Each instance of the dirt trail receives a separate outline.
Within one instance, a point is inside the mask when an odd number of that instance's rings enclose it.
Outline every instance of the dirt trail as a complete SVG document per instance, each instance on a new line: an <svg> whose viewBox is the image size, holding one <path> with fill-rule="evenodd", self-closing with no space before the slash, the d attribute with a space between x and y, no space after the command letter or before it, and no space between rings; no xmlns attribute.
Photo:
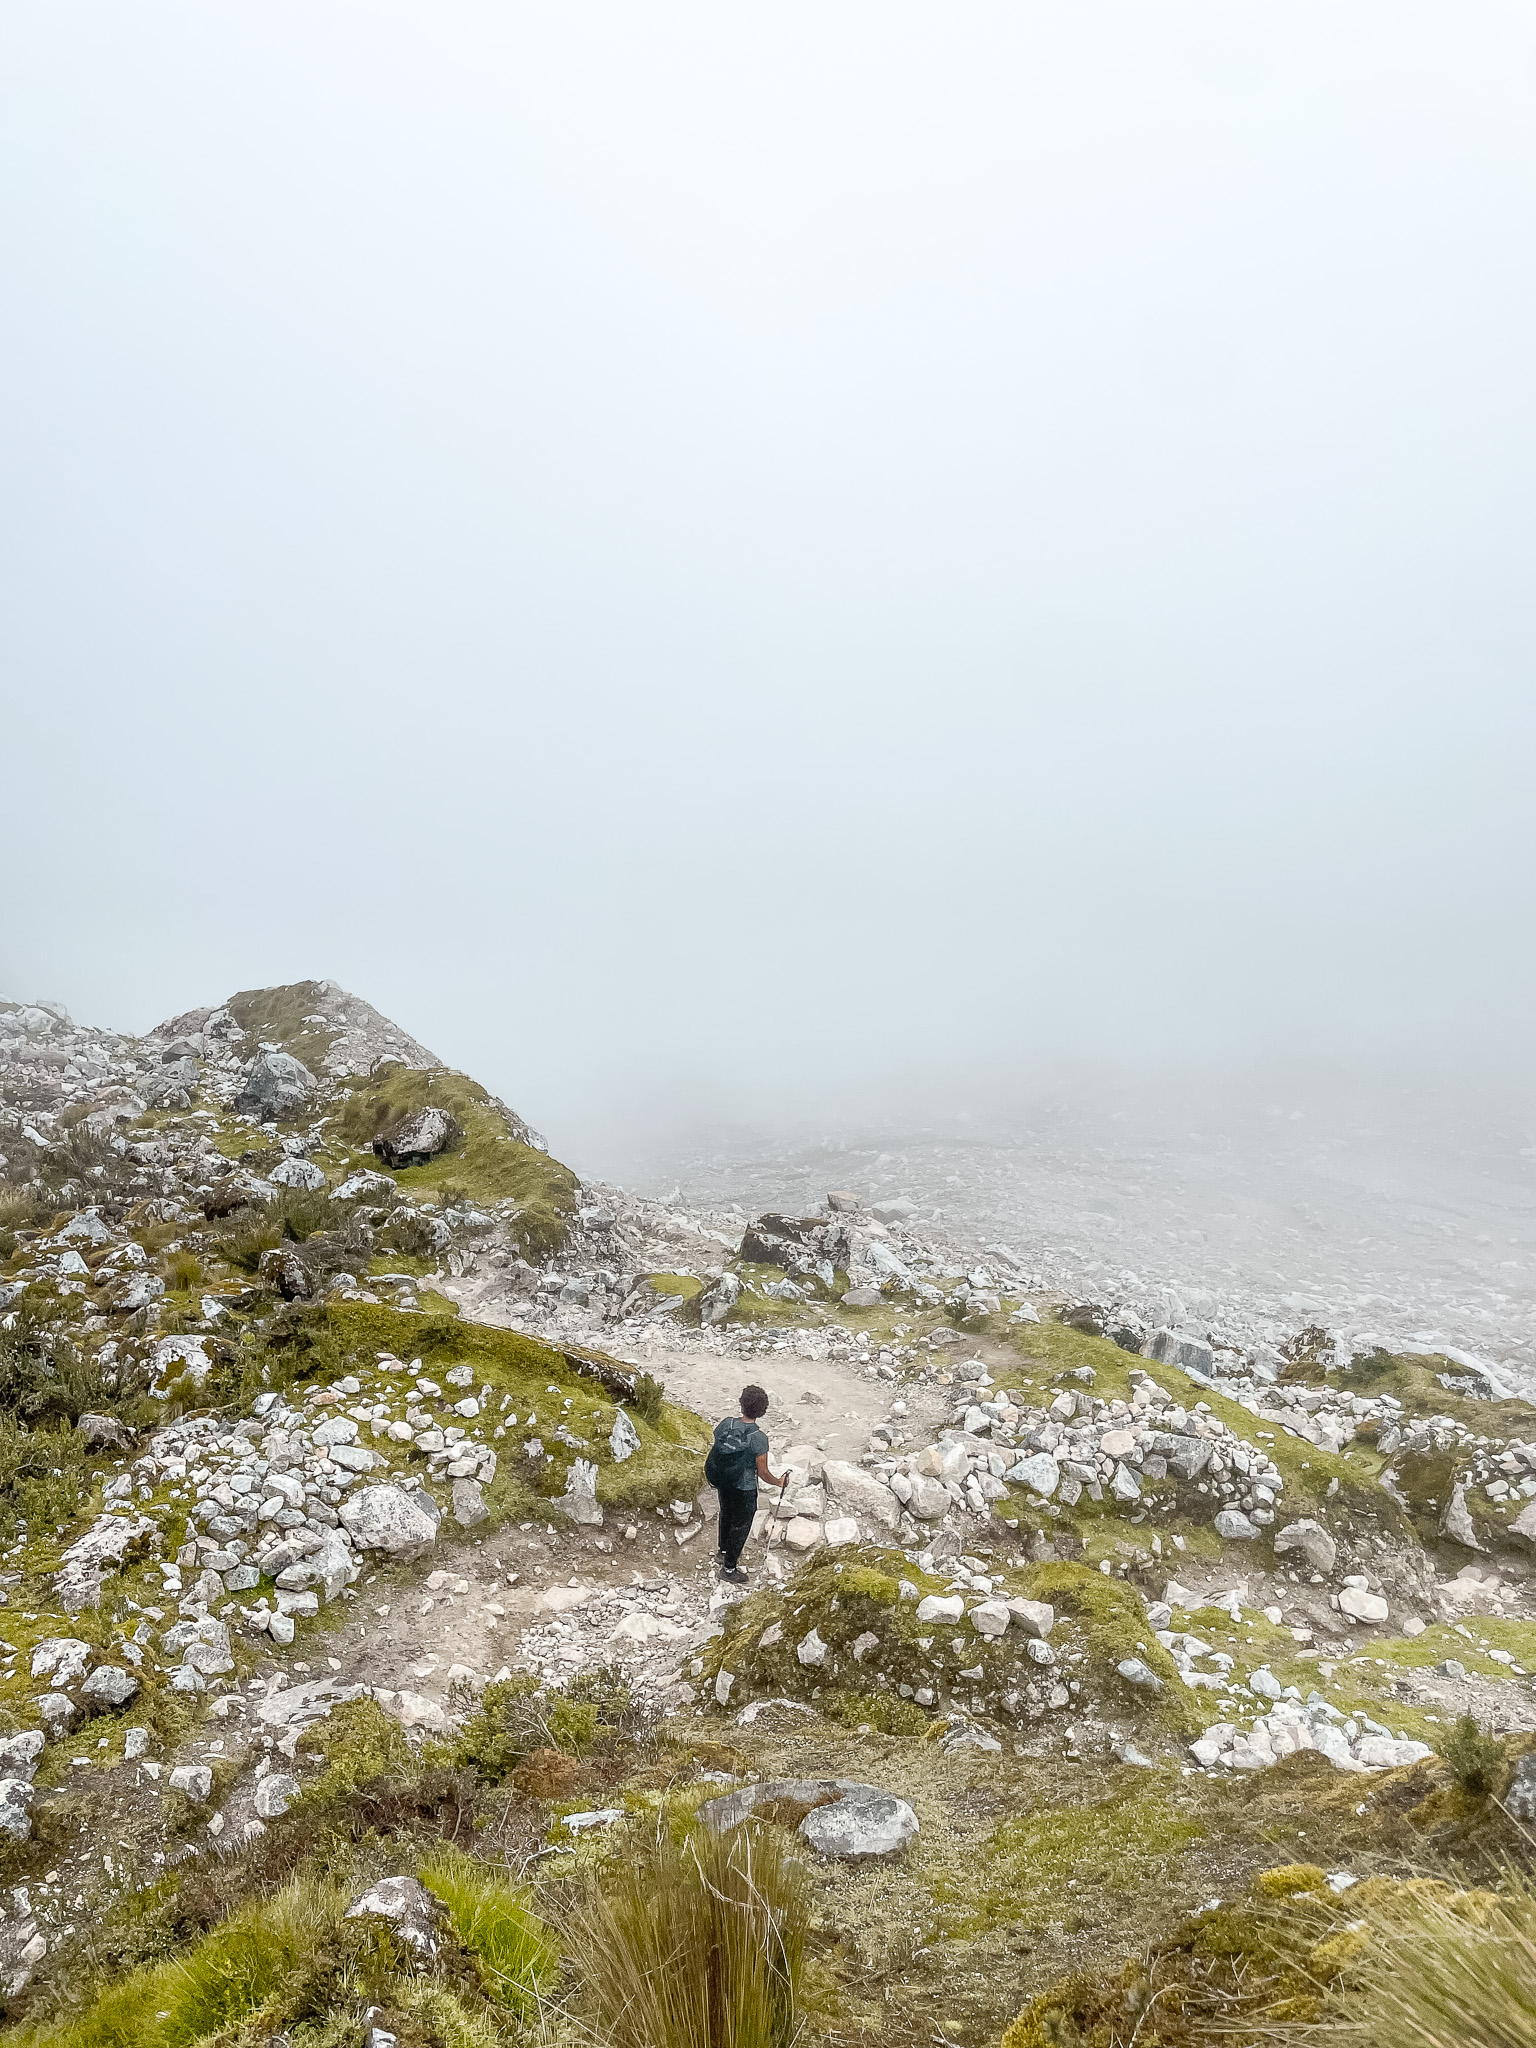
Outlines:
<svg viewBox="0 0 1536 2048"><path fill-rule="evenodd" d="M483 1680L518 1665L572 1669L614 1656L640 1680L657 1687L733 1593L716 1585L712 1568L714 1497L701 1483L696 1533L683 1543L672 1517L612 1518L601 1531L572 1528L559 1517L471 1538L413 1565L369 1569L353 1592L351 1617L329 1648L332 1665L346 1680L413 1694L441 1706L456 1666ZM651 1337L639 1347L645 1367L663 1381L668 1397L712 1422L735 1410L742 1385L754 1380L768 1389L772 1403L766 1421L775 1461L791 1446L815 1446L827 1457L857 1460L896 1400L908 1404L903 1426L913 1443L929 1442L948 1418L947 1389L874 1379L852 1362L813 1359L791 1351L750 1361L699 1344L668 1345ZM775 1568L763 1543L754 1541L742 1560L754 1580ZM476 1319L498 1321L496 1297L476 1289Z"/></svg>

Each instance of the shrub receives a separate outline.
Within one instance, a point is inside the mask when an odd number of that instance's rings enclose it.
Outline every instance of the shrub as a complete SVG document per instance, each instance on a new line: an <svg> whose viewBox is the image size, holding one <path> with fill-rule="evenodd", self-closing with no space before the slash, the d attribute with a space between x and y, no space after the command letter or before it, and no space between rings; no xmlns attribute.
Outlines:
<svg viewBox="0 0 1536 2048"><path fill-rule="evenodd" d="M662 1833L649 1853L609 1873L606 1889L594 1883L571 1919L570 1940L586 2003L604 2039L615 2048L786 2048L799 2035L809 1898L805 1875L777 1837L751 1822L722 1837L699 1831L678 1844Z"/></svg>
<svg viewBox="0 0 1536 2048"><path fill-rule="evenodd" d="M1472 1714L1463 1714L1442 1744L1442 1754L1463 1790L1473 1794L1487 1794L1492 1788L1503 1762L1503 1745L1498 1739L1484 1734Z"/></svg>

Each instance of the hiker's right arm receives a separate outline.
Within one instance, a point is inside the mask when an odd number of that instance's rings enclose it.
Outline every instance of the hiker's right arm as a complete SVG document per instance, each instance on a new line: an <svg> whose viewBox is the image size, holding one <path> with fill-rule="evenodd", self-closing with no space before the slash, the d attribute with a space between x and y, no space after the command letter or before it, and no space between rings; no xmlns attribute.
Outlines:
<svg viewBox="0 0 1536 2048"><path fill-rule="evenodd" d="M786 1486L789 1475L774 1475L770 1470L768 1456L766 1453L759 1455L756 1461L756 1468L759 1476L765 1480L770 1487L777 1489Z"/></svg>

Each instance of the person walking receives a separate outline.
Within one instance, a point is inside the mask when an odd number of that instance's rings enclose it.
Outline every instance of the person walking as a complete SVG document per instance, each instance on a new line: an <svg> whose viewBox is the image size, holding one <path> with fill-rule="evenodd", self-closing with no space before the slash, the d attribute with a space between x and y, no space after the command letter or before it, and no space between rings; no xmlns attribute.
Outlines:
<svg viewBox="0 0 1536 2048"><path fill-rule="evenodd" d="M705 1480L718 1491L719 1515L717 1563L721 1579L744 1584L746 1576L739 1568L739 1559L756 1515L759 1476L770 1486L784 1488L790 1475L775 1476L769 1467L769 1437L759 1425L769 1406L769 1396L760 1386L748 1385L741 1392L739 1415L724 1418L715 1427L713 1443L705 1464Z"/></svg>

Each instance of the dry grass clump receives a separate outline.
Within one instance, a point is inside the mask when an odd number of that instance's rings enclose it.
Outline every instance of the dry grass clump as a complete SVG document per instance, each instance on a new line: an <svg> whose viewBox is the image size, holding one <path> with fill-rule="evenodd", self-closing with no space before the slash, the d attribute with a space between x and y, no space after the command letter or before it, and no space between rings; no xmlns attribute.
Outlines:
<svg viewBox="0 0 1536 2048"><path fill-rule="evenodd" d="M1505 1892L1461 1894L1439 1887L1419 1887L1411 1910L1364 1931L1364 1944L1350 1973L1356 1981L1342 1996L1336 2035L1366 2048L1528 2048L1536 2038L1536 1897L1524 1883L1513 1883Z"/></svg>
<svg viewBox="0 0 1536 2048"><path fill-rule="evenodd" d="M800 2038L809 1895L804 1873L777 1838L750 1823L726 1836L692 1833L680 1845L661 1833L649 1854L607 1874L604 1886L591 1888L569 1925L568 1954L581 1988L577 1997L607 2048L788 2048Z"/></svg>

